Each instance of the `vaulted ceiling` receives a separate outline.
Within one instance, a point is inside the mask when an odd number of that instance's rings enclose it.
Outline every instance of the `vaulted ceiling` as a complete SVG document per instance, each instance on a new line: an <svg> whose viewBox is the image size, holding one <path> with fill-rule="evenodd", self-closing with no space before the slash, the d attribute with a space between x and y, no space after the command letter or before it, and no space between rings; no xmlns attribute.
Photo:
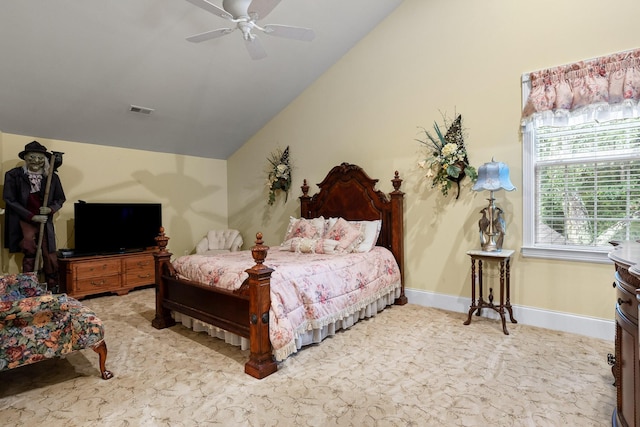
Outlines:
<svg viewBox="0 0 640 427"><path fill-rule="evenodd" d="M257 33L268 57L258 60L251 60L239 31L199 43L187 42L185 37L234 24L184 0L21 0L3 2L0 6L0 131L15 134L220 159L226 159L396 8L403 0L283 0L259 24L281 24L312 28L316 35L313 41L299 41ZM131 111L131 105L154 110L149 114ZM222 7L222 0L209 0L212 4Z"/></svg>

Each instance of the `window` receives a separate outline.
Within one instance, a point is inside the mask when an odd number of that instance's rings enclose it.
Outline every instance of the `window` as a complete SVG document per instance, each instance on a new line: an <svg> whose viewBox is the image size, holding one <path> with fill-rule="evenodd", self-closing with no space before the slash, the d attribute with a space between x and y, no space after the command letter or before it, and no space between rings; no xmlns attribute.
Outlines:
<svg viewBox="0 0 640 427"><path fill-rule="evenodd" d="M592 114L563 115L550 120L532 119L523 126L524 155L523 164L524 226L523 255L538 257L607 262L612 240L640 239L640 117L623 118L624 114L609 113L606 121L597 120L598 111Z"/></svg>
<svg viewBox="0 0 640 427"><path fill-rule="evenodd" d="M609 242L613 240L640 240L640 48L524 74L522 80L523 106L522 116L523 142L523 255L549 258L609 262L608 255L612 248Z"/></svg>

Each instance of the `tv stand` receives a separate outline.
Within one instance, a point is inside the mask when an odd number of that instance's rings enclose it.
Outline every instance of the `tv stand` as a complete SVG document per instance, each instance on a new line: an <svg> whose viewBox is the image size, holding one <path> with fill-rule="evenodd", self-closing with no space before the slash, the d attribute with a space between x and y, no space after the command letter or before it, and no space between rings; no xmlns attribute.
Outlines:
<svg viewBox="0 0 640 427"><path fill-rule="evenodd" d="M58 257L58 261L60 273L60 286L61 292L65 292L70 296L79 299L92 295L103 293L115 293L122 296L137 287L154 284L155 280L154 260L153 253L157 250L153 249L119 254L65 257Z"/></svg>

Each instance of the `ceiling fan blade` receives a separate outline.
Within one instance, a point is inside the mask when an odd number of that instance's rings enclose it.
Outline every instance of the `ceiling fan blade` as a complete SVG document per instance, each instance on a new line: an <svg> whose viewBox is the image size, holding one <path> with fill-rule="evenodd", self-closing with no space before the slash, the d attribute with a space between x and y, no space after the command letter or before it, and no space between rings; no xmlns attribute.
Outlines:
<svg viewBox="0 0 640 427"><path fill-rule="evenodd" d="M252 19L258 20L262 19L268 15L280 2L282 0L253 0L248 10L250 14L254 14Z"/></svg>
<svg viewBox="0 0 640 427"><path fill-rule="evenodd" d="M185 40L196 43L205 41L220 37L230 33L234 31L234 29L224 28L220 28L222 29L218 29L205 32L188 37Z"/></svg>
<svg viewBox="0 0 640 427"><path fill-rule="evenodd" d="M222 18L231 20L235 18L229 13L223 9L205 0L186 0L190 3L205 10L214 14Z"/></svg>
<svg viewBox="0 0 640 427"><path fill-rule="evenodd" d="M299 40L306 41L312 41L315 37L315 32L309 28L295 27L290 26L273 24L264 25L263 29L266 34L282 37Z"/></svg>
<svg viewBox="0 0 640 427"><path fill-rule="evenodd" d="M263 47L258 38L254 35L253 37L245 40L245 45L252 59L257 60L265 58L267 56L266 52Z"/></svg>

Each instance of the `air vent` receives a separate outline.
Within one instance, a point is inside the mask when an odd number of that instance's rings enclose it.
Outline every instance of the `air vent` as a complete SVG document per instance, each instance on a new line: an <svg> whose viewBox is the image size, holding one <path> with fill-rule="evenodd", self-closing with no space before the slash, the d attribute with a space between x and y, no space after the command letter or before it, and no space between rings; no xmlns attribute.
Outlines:
<svg viewBox="0 0 640 427"><path fill-rule="evenodd" d="M128 109L132 112L144 114L150 114L155 110L150 108L140 106L132 105L130 105L130 109Z"/></svg>

